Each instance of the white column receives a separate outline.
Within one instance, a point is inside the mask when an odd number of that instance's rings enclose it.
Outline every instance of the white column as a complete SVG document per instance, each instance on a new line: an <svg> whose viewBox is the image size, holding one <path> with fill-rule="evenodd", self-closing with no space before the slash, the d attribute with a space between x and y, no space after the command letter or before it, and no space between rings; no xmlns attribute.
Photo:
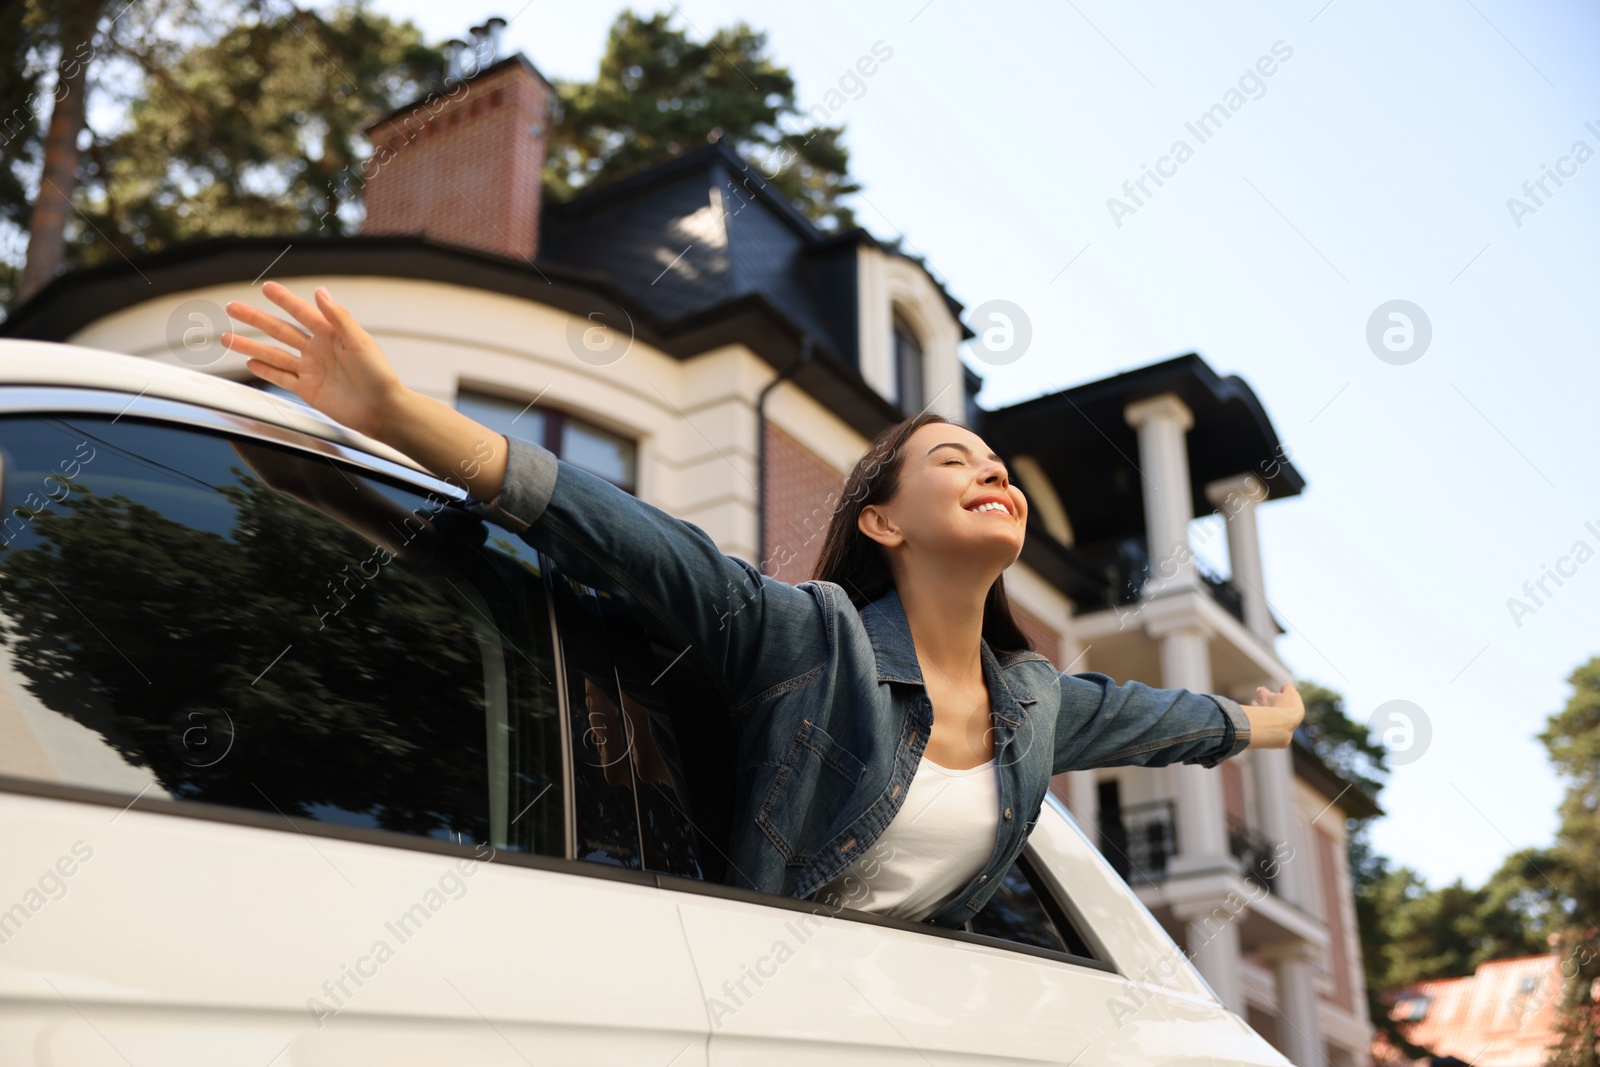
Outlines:
<svg viewBox="0 0 1600 1067"><path fill-rule="evenodd" d="M1196 570L1188 544L1187 523L1193 518L1192 493L1186 447L1186 432L1194 423L1192 412L1176 394L1169 393L1128 404L1124 409L1124 420L1138 431L1139 461L1146 517L1146 535L1152 575L1141 594L1146 599L1170 590L1199 585Z"/></svg>
<svg viewBox="0 0 1600 1067"><path fill-rule="evenodd" d="M1256 814L1260 831L1274 845L1274 858L1278 860L1274 880L1276 896L1307 909L1307 886L1314 884L1311 878L1313 857L1282 848L1286 844L1292 849L1296 840L1292 756L1290 749L1258 749L1251 749L1251 757L1255 764L1258 802Z"/></svg>
<svg viewBox="0 0 1600 1067"><path fill-rule="evenodd" d="M1247 472L1212 482L1205 487L1206 496L1224 517L1233 584L1241 596L1245 626L1271 648L1274 644L1275 628L1264 591L1263 571L1255 509L1267 495L1266 485L1252 473Z"/></svg>
<svg viewBox="0 0 1600 1067"><path fill-rule="evenodd" d="M1313 948L1304 942L1296 942L1262 951L1274 964L1280 1020L1279 1039L1287 1057L1299 1067L1319 1067L1323 1063L1322 1040L1312 964Z"/></svg>
<svg viewBox="0 0 1600 1067"><path fill-rule="evenodd" d="M1184 944L1194 964L1227 1008L1244 1019L1246 1012L1239 932L1239 914L1227 907L1220 901L1196 902L1173 905L1173 916L1184 924ZM1315 1062L1295 1060L1297 1064Z"/></svg>
<svg viewBox="0 0 1600 1067"><path fill-rule="evenodd" d="M1170 764L1167 769L1176 797L1177 854L1169 864L1169 875L1224 866L1230 862L1226 832L1226 814L1220 774L1195 764ZM1160 643L1163 687L1180 688L1203 694L1212 691L1208 641L1210 634L1193 619L1153 622L1147 625L1147 632Z"/></svg>

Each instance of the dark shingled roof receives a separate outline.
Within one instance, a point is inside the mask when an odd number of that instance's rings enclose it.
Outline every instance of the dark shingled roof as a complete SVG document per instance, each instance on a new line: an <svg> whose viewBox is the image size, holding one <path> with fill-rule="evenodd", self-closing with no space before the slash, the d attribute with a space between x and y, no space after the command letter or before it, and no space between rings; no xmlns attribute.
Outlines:
<svg viewBox="0 0 1600 1067"><path fill-rule="evenodd" d="M860 244L883 245L861 228L826 235L793 207L756 168L720 141L561 203L547 205L541 223L540 259L605 273L619 290L667 321L699 313L757 292L850 366L859 366L856 259ZM928 274L958 322L963 308ZM974 336L963 324L963 338Z"/></svg>

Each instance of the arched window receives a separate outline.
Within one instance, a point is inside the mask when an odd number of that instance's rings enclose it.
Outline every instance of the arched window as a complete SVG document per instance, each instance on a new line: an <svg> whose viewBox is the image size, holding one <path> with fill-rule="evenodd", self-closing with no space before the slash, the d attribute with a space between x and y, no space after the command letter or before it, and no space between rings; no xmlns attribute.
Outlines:
<svg viewBox="0 0 1600 1067"><path fill-rule="evenodd" d="M905 415L917 414L925 404L923 351L916 334L902 316L896 312L893 319L893 347L895 390L895 401Z"/></svg>

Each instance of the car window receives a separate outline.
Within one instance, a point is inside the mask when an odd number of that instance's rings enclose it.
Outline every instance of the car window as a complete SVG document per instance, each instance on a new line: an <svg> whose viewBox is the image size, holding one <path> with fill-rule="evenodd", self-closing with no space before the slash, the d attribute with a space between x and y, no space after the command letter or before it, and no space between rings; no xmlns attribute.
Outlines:
<svg viewBox="0 0 1600 1067"><path fill-rule="evenodd" d="M1015 943L1053 950L1091 959L1096 957L1037 871L1025 853L1006 875L1000 887L985 906L970 922L972 932L998 938Z"/></svg>
<svg viewBox="0 0 1600 1067"><path fill-rule="evenodd" d="M552 636L537 553L438 496L324 457L259 441L133 417L67 414L0 416L3 509L0 518L0 710L0 774L256 810L281 816L557 856L566 854L564 790Z"/></svg>
<svg viewBox="0 0 1600 1067"><path fill-rule="evenodd" d="M731 759L731 739L724 709L679 650L660 643L642 624L624 613L610 595L567 578L551 568L552 593L568 695L578 858L700 879L721 880L731 804L731 778L723 769Z"/></svg>

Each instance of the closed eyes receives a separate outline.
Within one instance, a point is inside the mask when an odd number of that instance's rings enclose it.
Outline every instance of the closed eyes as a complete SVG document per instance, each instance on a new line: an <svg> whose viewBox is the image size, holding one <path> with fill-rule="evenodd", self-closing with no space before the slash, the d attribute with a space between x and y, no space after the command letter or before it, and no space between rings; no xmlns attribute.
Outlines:
<svg viewBox="0 0 1600 1067"><path fill-rule="evenodd" d="M964 461L958 458L953 457L942 462L941 465L948 465L952 463L964 465ZM1009 471L1005 471L1005 476L1009 482Z"/></svg>

